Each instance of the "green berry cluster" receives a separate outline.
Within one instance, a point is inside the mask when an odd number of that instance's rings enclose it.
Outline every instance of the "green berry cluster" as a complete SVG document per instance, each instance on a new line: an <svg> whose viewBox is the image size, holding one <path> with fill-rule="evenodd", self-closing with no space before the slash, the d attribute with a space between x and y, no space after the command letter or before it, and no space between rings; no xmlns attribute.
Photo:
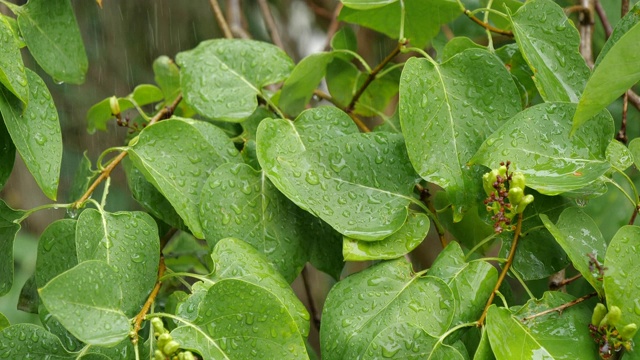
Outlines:
<svg viewBox="0 0 640 360"><path fill-rule="evenodd" d="M484 201L487 211L493 213L492 219L494 222L494 232L499 233L505 230L514 230L515 227L512 222L514 216L523 212L528 204L532 203L534 199L533 195L524 195L525 183L525 177L521 172L509 172L510 161L505 162L501 162L499 169L494 169L483 175L483 187L488 197Z"/></svg>
<svg viewBox="0 0 640 360"><path fill-rule="evenodd" d="M164 328L164 325L161 319L156 317L156 318L151 319L151 321L156 339L156 349L154 352L154 360L195 360L195 356L189 351L178 351L180 348L180 344L174 340L168 330Z"/></svg>
<svg viewBox="0 0 640 360"><path fill-rule="evenodd" d="M589 327L591 335L598 344L600 356L604 359L610 359L614 353L619 352L623 348L630 352L633 348L633 339L638 329L636 323L631 323L624 325L620 322L622 313L620 308L616 306L611 306L608 310L604 304L598 303L594 310L591 323Z"/></svg>

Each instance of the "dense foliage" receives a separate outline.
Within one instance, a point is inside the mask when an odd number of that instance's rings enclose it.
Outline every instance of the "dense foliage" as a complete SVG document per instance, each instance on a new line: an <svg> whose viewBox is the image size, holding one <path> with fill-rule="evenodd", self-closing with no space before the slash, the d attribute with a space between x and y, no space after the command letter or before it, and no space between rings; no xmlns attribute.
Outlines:
<svg viewBox="0 0 640 360"><path fill-rule="evenodd" d="M594 64L585 61L581 35L558 3L550 0L490 0L471 12L460 0L343 0L339 19L378 31L398 41L395 49L373 69L358 53L355 32L346 25L332 37L331 50L306 56L297 64L278 46L247 39L211 39L170 59L164 55L153 63L156 85L139 84L129 96L107 98L88 110L88 131L106 130L110 120L131 130L123 146L106 150L94 163L85 157L76 175L76 201L69 204L53 203L27 210L14 210L0 199L0 295L13 288L13 245L22 221L37 210L67 207L67 217L51 223L39 238L36 273L23 289L25 300L40 317L42 325L10 324L0 313L0 358L75 359L305 359L318 357L307 341L311 326L319 326L321 356L326 359L557 359L640 358L633 342L640 343L640 227L632 225L640 207L637 188L627 174L640 166L640 141L617 132L607 107L640 80L640 4L634 7L619 21ZM23 64L20 48L27 47L40 67L57 82L81 83L87 70L87 58L69 0L31 0L22 7L3 1L16 17L0 15L0 189L10 176L17 151L45 195L56 201L63 145L56 107L42 78ZM585 201L603 195L611 183L632 203L631 220L609 240L582 207ZM289 286L308 263L336 279L321 310L310 313ZM423 50L446 24L461 17L471 18L486 30L488 43L481 45L465 37L453 37L433 57ZM146 211L106 211L111 170L123 165L131 193ZM443 247L429 269L415 269L410 256L434 227ZM551 276L557 289L535 298L528 286ZM371 261L371 266L347 277L341 277L345 261ZM567 283L582 280L577 297L563 291ZM524 289L531 299L517 302L511 288ZM91 198L98 185L105 185L101 198ZM577 275L564 280L564 269ZM499 253L483 254L501 244ZM494 34L502 40L494 47Z"/></svg>

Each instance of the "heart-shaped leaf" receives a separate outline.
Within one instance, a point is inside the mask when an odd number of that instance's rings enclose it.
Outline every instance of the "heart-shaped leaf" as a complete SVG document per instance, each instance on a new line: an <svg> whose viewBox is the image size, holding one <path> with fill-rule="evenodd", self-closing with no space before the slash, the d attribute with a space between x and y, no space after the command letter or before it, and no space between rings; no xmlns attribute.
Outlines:
<svg viewBox="0 0 640 360"><path fill-rule="evenodd" d="M454 219L459 222L465 210L477 202L480 175L477 169L470 169L466 164L487 137L508 119L520 111L520 100L511 76L497 57L487 51L479 49L468 49L442 64L425 59L412 58L406 64L401 77L399 110L400 118L409 156L416 171L426 180L437 184L445 189L454 208Z"/></svg>
<svg viewBox="0 0 640 360"><path fill-rule="evenodd" d="M279 48L271 44L251 40L225 39L202 41L195 49L179 53L176 58L176 62L180 65L181 84L186 102L200 114L209 118L239 122L251 115L258 105L256 95L262 95L262 87L284 80L290 73L294 65L290 58Z"/></svg>

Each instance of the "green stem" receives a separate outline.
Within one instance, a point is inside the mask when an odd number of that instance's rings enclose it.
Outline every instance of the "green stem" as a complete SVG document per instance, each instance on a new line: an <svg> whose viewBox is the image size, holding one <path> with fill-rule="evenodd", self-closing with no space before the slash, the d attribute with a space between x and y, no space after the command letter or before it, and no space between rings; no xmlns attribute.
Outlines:
<svg viewBox="0 0 640 360"><path fill-rule="evenodd" d="M615 167L613 167L613 169L622 175L628 182L632 190L633 190L635 200L636 199L640 198L639 197L637 190L634 183L628 175L623 171Z"/></svg>
<svg viewBox="0 0 640 360"><path fill-rule="evenodd" d="M496 294L501 300L502 301L505 308L508 308L508 304L505 297L504 296L500 291L496 291Z"/></svg>
<svg viewBox="0 0 640 360"><path fill-rule="evenodd" d="M109 190L111 179L112 178L108 177L105 183L103 192L102 197L100 204L101 208L104 208L106 204L107 196L109 192Z"/></svg>
<svg viewBox="0 0 640 360"><path fill-rule="evenodd" d="M168 272L162 276L159 280L162 281L170 278L177 277L188 277L192 278L208 283L214 284L216 282L212 280L201 275L191 273L181 272L176 272L170 271L172 272Z"/></svg>
<svg viewBox="0 0 640 360"><path fill-rule="evenodd" d="M399 0L400 6L401 14L400 20L399 41L403 41L405 37L404 35L405 19L406 14L404 0Z"/></svg>
<svg viewBox="0 0 640 360"><path fill-rule="evenodd" d="M414 197L409 197L413 203L419 206L429 217L433 221L442 244L444 249L446 245L444 240L446 231L435 213L430 210L421 200L413 198Z"/></svg>
<svg viewBox="0 0 640 360"><path fill-rule="evenodd" d="M422 49L414 47L403 47L401 50L402 54L407 53L412 51L417 53L421 55L425 58L431 59L431 57Z"/></svg>
<svg viewBox="0 0 640 360"><path fill-rule="evenodd" d="M135 108L138 112L141 117L147 122L149 122L151 119L152 118L148 116L133 98L132 96L127 98L134 106Z"/></svg>
<svg viewBox="0 0 640 360"><path fill-rule="evenodd" d="M535 297L522 278L518 272L513 268L511 268L510 271L513 276L518 280L521 285L525 290L531 299L535 299Z"/></svg>
<svg viewBox="0 0 640 360"><path fill-rule="evenodd" d="M5 0L0 0L0 3L4 4L7 8L15 14L17 15L20 12L21 8L21 7L17 5L12 3Z"/></svg>
<svg viewBox="0 0 640 360"><path fill-rule="evenodd" d="M494 50L493 43L493 39L491 33L491 32L487 27L485 30L488 39L488 43L487 47L492 53ZM491 14L488 11L484 12L484 17L483 19L484 23L489 23L489 14ZM490 9L494 0L489 0L487 4L487 8Z"/></svg>
<svg viewBox="0 0 640 360"><path fill-rule="evenodd" d="M47 204L36 207L25 211L23 216L13 221L13 222L18 224L25 220L27 218L32 214L38 211L48 209L66 209L70 208L74 205L72 204L63 204L56 203L52 204Z"/></svg>
<svg viewBox="0 0 640 360"><path fill-rule="evenodd" d="M446 332L442 335L439 338L437 343L442 343L446 338L447 337L456 331L462 328L475 326L479 325L477 321L473 321L475 322L464 323L453 327Z"/></svg>
<svg viewBox="0 0 640 360"><path fill-rule="evenodd" d="M345 53L350 55L357 59L365 69L369 74L372 70L366 61L362 57L362 56L355 52L347 49L337 49L332 51L335 53Z"/></svg>
<svg viewBox="0 0 640 360"><path fill-rule="evenodd" d="M101 153L96 162L97 170L101 172L105 169L108 164L106 166L102 164L103 160L105 156L112 152L118 151L123 152L121 151L126 151L129 149L126 147L113 147L105 149L102 153ZM113 158L109 163L114 160Z"/></svg>
<svg viewBox="0 0 640 360"><path fill-rule="evenodd" d="M607 180L624 194L627 199L631 202L632 206L636 207L637 206L637 202L622 188L619 184L612 179Z"/></svg>
<svg viewBox="0 0 640 360"><path fill-rule="evenodd" d="M507 260L507 258L495 257L484 257L477 260L482 261L496 261L501 263L505 263Z"/></svg>
<svg viewBox="0 0 640 360"><path fill-rule="evenodd" d="M465 261L467 261L472 254L480 248L497 237L498 234L494 232L490 235L486 237L472 248L465 256Z"/></svg>
<svg viewBox="0 0 640 360"><path fill-rule="evenodd" d="M280 118L285 119L286 119L286 117L283 113L271 100L271 99L266 96L262 94L260 96L266 103Z"/></svg>
<svg viewBox="0 0 640 360"><path fill-rule="evenodd" d="M505 20L509 20L509 19L508 15L504 13L494 9L490 8L479 8L468 12L473 15L474 15L481 12L490 13L503 17Z"/></svg>

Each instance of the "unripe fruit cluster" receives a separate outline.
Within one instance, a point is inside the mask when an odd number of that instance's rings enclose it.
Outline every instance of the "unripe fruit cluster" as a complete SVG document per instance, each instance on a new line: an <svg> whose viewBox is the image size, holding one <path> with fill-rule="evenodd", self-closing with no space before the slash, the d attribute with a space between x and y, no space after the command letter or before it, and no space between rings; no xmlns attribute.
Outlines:
<svg viewBox="0 0 640 360"><path fill-rule="evenodd" d="M525 195L524 191L525 187L525 179L524 174L517 172L509 172L509 167L511 163L507 162L501 162L499 169L494 169L483 175L483 187L488 197L484 201L487 211L493 213L494 228L495 232L500 233L504 230L513 230L512 220L515 215L522 214L528 204L532 203L534 199L533 195Z"/></svg>
<svg viewBox="0 0 640 360"><path fill-rule="evenodd" d="M194 355L189 351L177 351L180 349L180 345L177 341L173 340L171 335L168 330L164 328L164 324L160 318L153 318L151 321L153 327L154 335L156 338L156 349L154 352L154 360L165 360L169 359L174 360L195 360Z"/></svg>
<svg viewBox="0 0 640 360"><path fill-rule="evenodd" d="M600 355L603 359L608 359L612 357L615 352L619 352L623 348L630 352L633 348L633 338L637 332L638 328L635 323L631 323L624 325L620 322L622 314L621 309L616 306L610 306L608 310L604 304L598 303L594 309L591 322L589 326L591 335L598 344Z"/></svg>

